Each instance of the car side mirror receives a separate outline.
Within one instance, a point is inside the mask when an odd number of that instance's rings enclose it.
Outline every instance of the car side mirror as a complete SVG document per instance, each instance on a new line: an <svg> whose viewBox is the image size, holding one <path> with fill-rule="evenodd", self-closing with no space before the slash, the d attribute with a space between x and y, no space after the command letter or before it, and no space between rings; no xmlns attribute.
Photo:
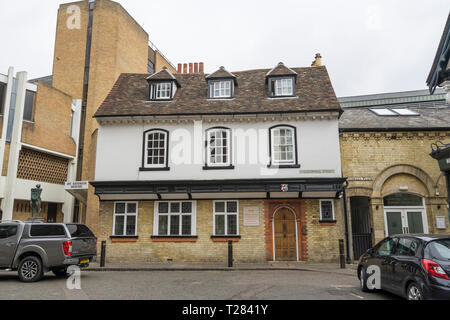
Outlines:
<svg viewBox="0 0 450 320"><path fill-rule="evenodd" d="M371 248L367 250L366 253L370 255L373 254L374 250L373 252L373 248Z"/></svg>

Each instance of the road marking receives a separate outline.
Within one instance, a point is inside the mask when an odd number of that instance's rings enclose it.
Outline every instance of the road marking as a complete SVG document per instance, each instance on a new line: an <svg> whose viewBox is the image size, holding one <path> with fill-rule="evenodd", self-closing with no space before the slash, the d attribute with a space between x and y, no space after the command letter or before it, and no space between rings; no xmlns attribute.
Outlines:
<svg viewBox="0 0 450 320"><path fill-rule="evenodd" d="M360 299L364 299L364 297L357 295L353 293L350 293L350 295L354 296Z"/></svg>

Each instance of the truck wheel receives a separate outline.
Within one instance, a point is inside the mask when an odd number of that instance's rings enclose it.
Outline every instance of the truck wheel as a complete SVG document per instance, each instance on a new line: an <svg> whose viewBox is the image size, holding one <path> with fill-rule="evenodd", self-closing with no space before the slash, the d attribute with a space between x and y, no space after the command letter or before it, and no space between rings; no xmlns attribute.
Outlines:
<svg viewBox="0 0 450 320"><path fill-rule="evenodd" d="M21 260L19 264L18 273L20 281L25 282L36 282L42 279L43 275L43 267L40 258L33 256L28 256Z"/></svg>
<svg viewBox="0 0 450 320"><path fill-rule="evenodd" d="M67 271L68 268L66 267L60 267L58 268L53 268L52 271L55 275L55 276L60 277L65 277L69 275Z"/></svg>

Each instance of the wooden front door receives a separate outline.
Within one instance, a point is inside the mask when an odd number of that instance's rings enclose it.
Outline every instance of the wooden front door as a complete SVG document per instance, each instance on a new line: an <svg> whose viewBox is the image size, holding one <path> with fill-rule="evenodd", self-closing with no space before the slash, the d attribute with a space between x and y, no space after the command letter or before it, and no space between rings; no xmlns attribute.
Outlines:
<svg viewBox="0 0 450 320"><path fill-rule="evenodd" d="M296 230L296 221L294 213L290 210L286 208L281 208L275 213L274 222L275 251L275 260L279 261L287 260L285 261L297 260Z"/></svg>

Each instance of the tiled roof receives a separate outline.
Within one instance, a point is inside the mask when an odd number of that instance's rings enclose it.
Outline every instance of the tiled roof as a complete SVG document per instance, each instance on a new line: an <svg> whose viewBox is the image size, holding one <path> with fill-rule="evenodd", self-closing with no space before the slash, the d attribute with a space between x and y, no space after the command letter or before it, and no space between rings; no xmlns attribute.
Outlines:
<svg viewBox="0 0 450 320"><path fill-rule="evenodd" d="M152 74L145 79L149 80L176 80L176 79L172 73L166 68L163 68L163 69L156 73Z"/></svg>
<svg viewBox="0 0 450 320"><path fill-rule="evenodd" d="M174 76L181 86L177 91L173 100L164 102L148 101L148 84L146 80L149 74L121 74L111 91L97 111L94 117L125 116L131 116L184 115L232 114L261 113L299 112L314 111L342 111L337 99L327 71L325 67L292 68L298 74L295 92L297 96L293 98L273 99L268 98L268 88L265 80L269 69L263 69L237 72L233 72L239 85L236 89L234 98L225 100L207 100L207 82L204 74L175 74Z"/></svg>
<svg viewBox="0 0 450 320"><path fill-rule="evenodd" d="M211 74L206 77L207 79L211 79L228 78L235 78L237 77L233 74L229 72L222 66L220 69Z"/></svg>
<svg viewBox="0 0 450 320"><path fill-rule="evenodd" d="M273 76L292 75L296 75L297 73L297 72L287 67L281 62L280 63L266 74L268 76L266 77Z"/></svg>

